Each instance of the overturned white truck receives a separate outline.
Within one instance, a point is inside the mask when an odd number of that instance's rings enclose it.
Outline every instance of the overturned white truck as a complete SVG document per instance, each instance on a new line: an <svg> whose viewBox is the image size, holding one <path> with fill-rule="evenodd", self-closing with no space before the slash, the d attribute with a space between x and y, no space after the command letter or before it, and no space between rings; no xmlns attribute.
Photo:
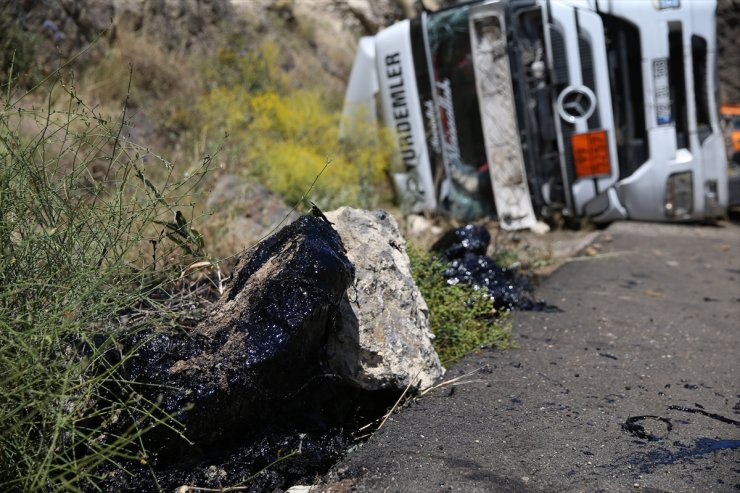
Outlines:
<svg viewBox="0 0 740 493"><path fill-rule="evenodd" d="M603 222L627 218L658 221L699 220L725 215L727 203L727 168L715 99L715 0L476 0L396 23L372 37L361 38L345 100L345 114L375 119L379 109L385 124L393 130L398 144L398 161L391 173L398 194L411 211L442 209L464 219L496 214L505 229L527 228L554 214Z"/></svg>

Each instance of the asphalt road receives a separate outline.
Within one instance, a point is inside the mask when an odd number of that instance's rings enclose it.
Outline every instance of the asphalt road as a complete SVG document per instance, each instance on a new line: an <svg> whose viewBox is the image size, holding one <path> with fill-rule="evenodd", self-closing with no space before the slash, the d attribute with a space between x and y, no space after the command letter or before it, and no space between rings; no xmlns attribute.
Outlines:
<svg viewBox="0 0 740 493"><path fill-rule="evenodd" d="M329 475L324 490L381 492L490 491L698 491L740 491L740 226L726 223L721 227L617 223L596 239L597 256L574 258L542 283L536 296L561 307L562 313L515 313L511 318L519 349L503 351L485 350L468 357L448 371L447 379L474 372L455 384L444 386L416 400L396 414L369 441L347 456Z"/></svg>

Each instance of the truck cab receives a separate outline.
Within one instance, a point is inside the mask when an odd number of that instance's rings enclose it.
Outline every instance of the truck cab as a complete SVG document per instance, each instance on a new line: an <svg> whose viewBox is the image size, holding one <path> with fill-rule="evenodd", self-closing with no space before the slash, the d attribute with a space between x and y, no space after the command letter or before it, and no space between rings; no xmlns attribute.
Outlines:
<svg viewBox="0 0 740 493"><path fill-rule="evenodd" d="M607 0L479 0L432 12L394 24L372 37L361 38L345 101L345 113L381 119L395 134L399 152L391 174L397 192L408 211L443 210L464 220L495 214L504 229L531 228L538 220L556 215L602 222L626 219L657 221L704 220L724 215L727 205L727 167L715 100L715 2L676 0L611 1Z"/></svg>

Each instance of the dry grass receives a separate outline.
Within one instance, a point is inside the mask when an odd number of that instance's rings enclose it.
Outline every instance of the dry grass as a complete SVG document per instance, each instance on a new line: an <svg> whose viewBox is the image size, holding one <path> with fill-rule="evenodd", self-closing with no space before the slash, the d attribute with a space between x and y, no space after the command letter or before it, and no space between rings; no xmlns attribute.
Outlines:
<svg viewBox="0 0 740 493"><path fill-rule="evenodd" d="M73 85L67 80L61 92L67 95L68 105L62 106L59 88L47 90L47 104L40 109L24 105L34 100L31 94L22 99L9 90L0 104L0 318L0 483L9 491L74 491L96 484L100 465L148 458L141 437L149 430L137 421L116 436L106 433L106 425L126 415L145 417L158 425L178 429L177 423L137 393L120 368L136 352L124 353L119 342L142 328L170 327L183 322L167 296L179 274L203 255L198 238L180 212L199 174L186 181L151 179L147 172L154 167L169 169L170 165L124 137L126 107L114 121L102 116L79 99ZM149 254L157 244L158 258ZM103 167L99 176L92 170Z"/></svg>

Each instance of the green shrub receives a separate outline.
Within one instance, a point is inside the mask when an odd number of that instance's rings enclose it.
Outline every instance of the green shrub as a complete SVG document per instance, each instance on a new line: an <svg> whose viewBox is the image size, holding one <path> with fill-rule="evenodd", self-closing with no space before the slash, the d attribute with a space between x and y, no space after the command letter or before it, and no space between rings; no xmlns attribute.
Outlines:
<svg viewBox="0 0 740 493"><path fill-rule="evenodd" d="M447 366L457 361L467 354L483 347L493 347L504 348L510 346L510 327L505 321L505 314L497 314L492 300L486 291L478 289L466 284L449 285L443 275L446 266L444 262L430 254L411 246L408 249L414 279L429 308L431 330L435 336L433 343L443 365Z"/></svg>
<svg viewBox="0 0 740 493"><path fill-rule="evenodd" d="M148 457L142 442L144 420L179 430L177 423L134 390L121 371L122 364L134 354L123 353L121 339L143 328L173 327L178 315L165 292L170 280L203 253L202 240L184 219L189 192L203 170L187 181L175 180L172 165L121 137L125 111L118 123L106 121L77 98L72 87L67 88L68 105L66 111L53 111L50 98L41 110L25 106L23 98L37 100L32 93L15 100L5 97L0 108L0 483L4 491L75 490L98 483L99 466L133 459L146 464ZM127 416L137 416L123 434L111 437L106 426ZM169 169L169 181L156 185L147 175L155 166Z"/></svg>
<svg viewBox="0 0 740 493"><path fill-rule="evenodd" d="M207 69L206 79L210 89L199 99L192 115L178 114L178 123L190 119L197 134L206 136L206 140L228 135L228 143L221 156L230 172L250 175L293 204L298 200L327 162L332 162L312 193L312 200L323 208L329 209L344 205L372 208L381 200L389 198L387 172L393 146L387 132L372 125L358 128L352 136L340 142L338 130L341 116L338 102L317 85L301 86L291 79L288 73L281 69L280 50L275 44L267 42L252 50L241 52L225 48L220 51L215 64Z"/></svg>

